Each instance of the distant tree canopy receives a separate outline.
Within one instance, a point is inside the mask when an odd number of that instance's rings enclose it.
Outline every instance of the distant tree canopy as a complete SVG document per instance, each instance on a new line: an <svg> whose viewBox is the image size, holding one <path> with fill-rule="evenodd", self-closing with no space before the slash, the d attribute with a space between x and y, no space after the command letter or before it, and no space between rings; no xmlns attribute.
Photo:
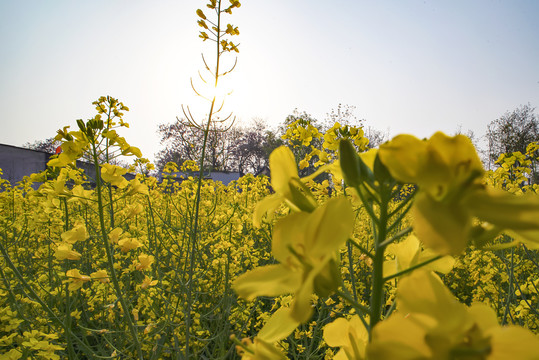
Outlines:
<svg viewBox="0 0 539 360"><path fill-rule="evenodd" d="M364 120L358 118L354 115L355 107L339 104L337 108L328 113L324 121L319 121L306 112L301 112L296 109L281 123L276 131L269 130L262 120L256 119L248 126L236 126L226 130L215 127L210 129L208 136L208 147L205 154L206 170L217 171L237 171L241 174L250 173L256 174L265 167L269 166L269 156L274 149L283 144L288 145L292 150L298 162L311 152L313 148L321 148L324 141L322 136L316 137L317 132L323 134L332 128L336 122L344 126L362 127ZM156 167L160 172L168 161L180 164L187 160L193 160L198 162L202 153L203 131L182 118L178 118L175 122L159 125L158 131L163 149L156 154ZM387 140L387 135L370 127L365 134L373 147ZM309 138L309 146L304 146L305 139L300 139L284 135L292 128L303 128L308 138L311 131L316 135ZM301 176L308 174L314 170L312 164L299 170Z"/></svg>
<svg viewBox="0 0 539 360"><path fill-rule="evenodd" d="M266 125L260 120L255 120L250 126L242 127L233 127L227 130L215 127L211 128L208 134L208 142L205 154L207 170L216 171L237 171L241 173L257 173L268 164L269 153L282 144L282 140L272 131L266 129ZM158 132L161 138L161 144L165 146L156 156L156 166L158 170L163 169L167 162L174 162L180 164L187 160L199 161L202 151L203 138L204 134L202 130L193 126L187 121L183 119L178 119L173 123L159 125Z"/></svg>
<svg viewBox="0 0 539 360"><path fill-rule="evenodd" d="M524 154L529 143L539 140L539 119L537 114L535 114L535 108L528 104L519 107L511 112L507 112L499 118L493 121L488 126L487 135L489 150L488 148L490 161L496 161L500 154L505 153L509 153L519 151Z"/></svg>
<svg viewBox="0 0 539 360"><path fill-rule="evenodd" d="M43 140L39 140L35 141L32 143L28 142L22 145L25 148L42 151L54 154L58 146L60 146L61 142L54 139L54 137L53 137Z"/></svg>
<svg viewBox="0 0 539 360"><path fill-rule="evenodd" d="M499 118L491 122L488 126L487 134L488 146L488 156L489 166L495 162L501 154L505 154L519 152L526 155L526 159L531 161L531 173L529 178L529 182L534 183L539 183L539 175L537 169L537 159L536 155L527 154L527 148L530 143L539 141L539 117L535 112L535 108L528 104L520 106L511 112L507 112Z"/></svg>

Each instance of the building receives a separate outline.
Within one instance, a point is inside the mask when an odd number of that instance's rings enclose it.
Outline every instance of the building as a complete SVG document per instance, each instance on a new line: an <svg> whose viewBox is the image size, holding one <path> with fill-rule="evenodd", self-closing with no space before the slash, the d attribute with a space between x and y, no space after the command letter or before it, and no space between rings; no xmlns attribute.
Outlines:
<svg viewBox="0 0 539 360"><path fill-rule="evenodd" d="M40 172L46 169L46 164L52 154L42 151L23 148L4 144L0 144L0 167L3 173L2 178L9 181L12 186L23 179L24 176L30 176L31 174Z"/></svg>
<svg viewBox="0 0 539 360"><path fill-rule="evenodd" d="M46 170L48 161L53 154L47 152L8 145L0 144L0 169L2 169L3 175L0 175L1 178L9 181L13 187L26 176ZM90 186L95 186L95 171L93 163L77 160L76 164L78 168L83 170L88 177ZM136 175L128 173L124 176L128 180L132 180ZM35 184L34 188L38 188L39 184Z"/></svg>

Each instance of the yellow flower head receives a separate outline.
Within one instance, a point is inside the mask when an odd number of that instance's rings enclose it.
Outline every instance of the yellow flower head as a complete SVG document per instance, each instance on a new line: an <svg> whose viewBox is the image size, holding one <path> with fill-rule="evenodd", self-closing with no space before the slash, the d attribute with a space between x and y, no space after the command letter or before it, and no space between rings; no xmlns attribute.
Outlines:
<svg viewBox="0 0 539 360"><path fill-rule="evenodd" d="M152 280L152 278L146 275L141 285L141 289L145 289L149 287L154 286L158 283L158 280Z"/></svg>
<svg viewBox="0 0 539 360"><path fill-rule="evenodd" d="M106 270L98 270L98 271L91 273L90 276L93 280L98 280L103 283L107 283L111 281L110 280L108 274Z"/></svg>
<svg viewBox="0 0 539 360"><path fill-rule="evenodd" d="M81 254L73 250L72 249L72 245L68 243L65 243L58 245L57 250L56 248L55 255L56 259L61 260L79 260L81 256Z"/></svg>
<svg viewBox="0 0 539 360"><path fill-rule="evenodd" d="M69 279L69 285L68 287L69 291L73 291L78 289L82 287L83 283L90 281L91 279L89 276L81 274L78 269L67 270L66 275Z"/></svg>
<svg viewBox="0 0 539 360"><path fill-rule="evenodd" d="M426 191L434 200L441 200L450 194L469 184L476 179L480 179L484 172L482 164L472 143L465 135L450 137L438 131L428 140L421 140L411 135L399 135L387 143L380 146L379 153L380 159L396 180L407 183L416 183L422 191Z"/></svg>
<svg viewBox="0 0 539 360"><path fill-rule="evenodd" d="M368 347L369 359L450 359L459 354L459 358L480 359L535 359L539 348L539 338L528 330L518 327L500 327L494 310L483 304L473 304L470 308L457 300L435 274L424 271L417 271L400 281L397 293L397 308L399 312L392 315L387 319L377 324L373 331L372 340Z"/></svg>
<svg viewBox="0 0 539 360"><path fill-rule="evenodd" d="M127 252L142 246L142 244L135 238L126 237L118 241L118 245L120 248L122 252Z"/></svg>
<svg viewBox="0 0 539 360"><path fill-rule="evenodd" d="M255 208L253 218L254 225L258 227L263 216L267 214L269 219L273 216L273 212L280 206L283 201L292 209L296 211L302 210L305 211L312 211L316 206L316 201L305 186L299 176L297 166L292 152L288 147L282 146L273 151L270 156L269 160L271 175L271 184L276 194L268 196L258 203ZM313 178L314 174L308 177Z"/></svg>
<svg viewBox="0 0 539 360"><path fill-rule="evenodd" d="M311 294L316 293L326 297L333 292L338 285L336 270L335 255L338 249L342 247L352 232L354 217L352 209L346 198L334 198L311 213L303 212L294 213L278 221L275 225L272 244L272 254L281 264L260 267L242 275L235 281L233 286L239 296L251 300L260 295L273 296L292 293L296 296L291 306L291 317L295 320L301 322L307 321L312 313L311 304Z"/></svg>
<svg viewBox="0 0 539 360"><path fill-rule="evenodd" d="M324 339L328 346L341 348L334 358L336 360L361 360L365 359L365 350L368 339L368 333L365 327L361 321L358 315L354 315L348 320L344 318L339 318L325 326L323 333Z"/></svg>
<svg viewBox="0 0 539 360"><path fill-rule="evenodd" d="M142 254L138 256L138 261L139 261L136 265L136 270L146 270L150 268L153 263L155 259L153 255Z"/></svg>
<svg viewBox="0 0 539 360"><path fill-rule="evenodd" d="M108 182L112 185L122 188L126 187L130 183L122 176L127 173L127 169L117 166L106 163L101 165L101 177L104 181Z"/></svg>
<svg viewBox="0 0 539 360"><path fill-rule="evenodd" d="M465 249L469 241L479 237L480 233L472 232L474 216L493 225L494 230L488 233L488 238L480 241L485 242L495 237L501 230L515 230L521 237L519 241L539 243L539 199L538 195L516 196L503 191L489 188L481 183L481 178L484 172L478 156L470 140L462 135L451 137L439 132L427 140L420 140L410 135L399 135L389 142L380 146L379 155L381 160L395 179L402 182L415 183L420 189L415 198L412 213L414 220L413 226L418 238L435 251L441 254L458 255Z"/></svg>
<svg viewBox="0 0 539 360"><path fill-rule="evenodd" d="M82 241L86 240L89 236L86 227L84 223L80 221L76 221L72 229L61 234L61 237L63 241L67 243L72 244L76 243L78 241Z"/></svg>

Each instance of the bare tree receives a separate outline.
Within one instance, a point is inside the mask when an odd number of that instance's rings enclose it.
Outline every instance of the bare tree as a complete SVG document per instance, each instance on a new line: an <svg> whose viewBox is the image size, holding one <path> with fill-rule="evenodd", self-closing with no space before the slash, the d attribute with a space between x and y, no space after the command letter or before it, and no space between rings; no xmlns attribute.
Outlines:
<svg viewBox="0 0 539 360"><path fill-rule="evenodd" d="M57 151L56 150L61 143L60 141L56 141L54 137L53 137L43 140L39 140L35 141L32 143L28 142L22 145L25 148L42 151L53 154Z"/></svg>
<svg viewBox="0 0 539 360"><path fill-rule="evenodd" d="M535 108L528 104L520 106L511 112L507 112L499 118L493 121L488 125L487 130L489 164L495 162L501 153L510 153L518 151L524 154L529 143L539 140L539 119L537 114L535 114Z"/></svg>

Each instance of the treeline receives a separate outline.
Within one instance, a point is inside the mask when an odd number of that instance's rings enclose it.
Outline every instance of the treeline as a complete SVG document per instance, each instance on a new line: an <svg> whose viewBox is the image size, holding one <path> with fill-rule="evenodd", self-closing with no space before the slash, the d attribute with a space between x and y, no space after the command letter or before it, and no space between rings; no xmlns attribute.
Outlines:
<svg viewBox="0 0 539 360"><path fill-rule="evenodd" d="M284 136L293 123L305 129L315 129L323 135L337 122L343 126L363 127L366 137L369 141L369 147L375 147L389 139L389 134L374 128L365 126L365 120L355 117L355 106L340 105L329 113L324 120L317 119L305 112L294 111L277 128L271 129L261 119L255 119L248 125L231 124L227 127L214 122L208 134L208 144L205 155L206 171L220 171L256 174L268 166L269 154L276 148L284 144L291 147L298 162L305 158L311 149L301 146L301 141ZM531 162L530 182L539 183L539 177L536 158L538 154L529 154L528 144L539 140L539 116L529 103L506 113L489 123L485 134L487 149L480 149L486 168L495 168L498 157L504 153L520 152L525 160ZM177 118L175 122L158 125L161 149L155 156L156 169L159 173L168 162L182 163L187 160L199 161L202 153L204 131L183 118ZM54 153L58 145L53 138L24 144L25 147ZM310 147L321 147L323 138L310 139ZM299 171L303 174L307 174L313 170L313 161Z"/></svg>

